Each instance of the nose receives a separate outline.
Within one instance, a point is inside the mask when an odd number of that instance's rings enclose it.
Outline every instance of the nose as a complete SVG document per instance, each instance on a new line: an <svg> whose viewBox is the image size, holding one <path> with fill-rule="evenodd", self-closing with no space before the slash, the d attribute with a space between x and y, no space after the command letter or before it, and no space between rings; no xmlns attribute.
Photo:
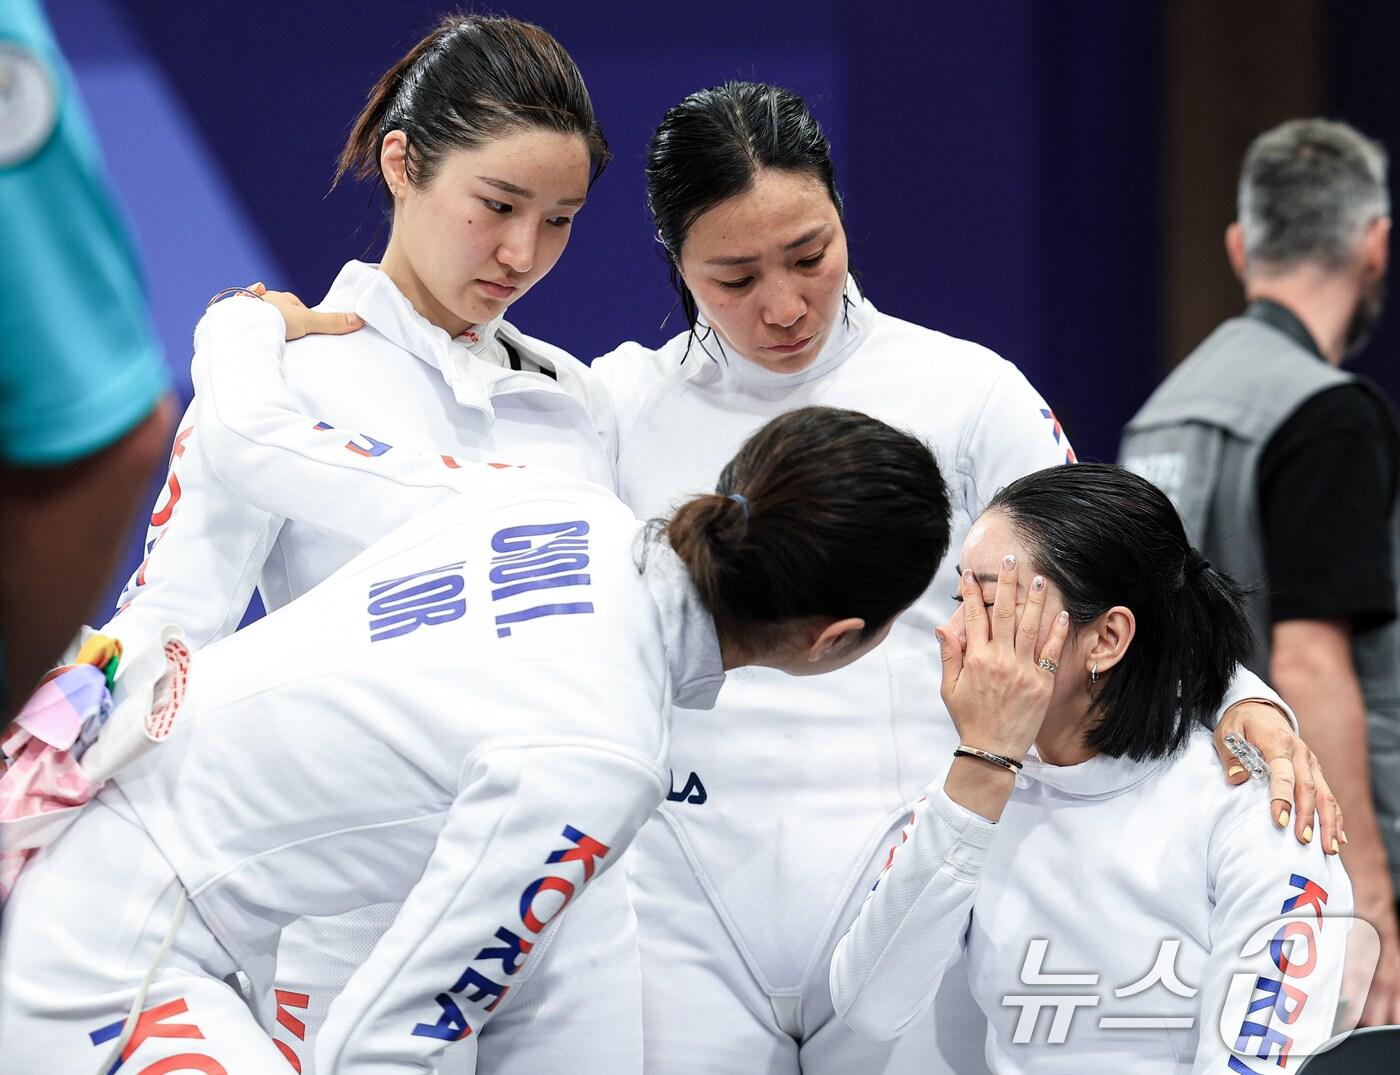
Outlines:
<svg viewBox="0 0 1400 1075"><path fill-rule="evenodd" d="M516 274L527 274L534 264L538 242L539 228L537 222L520 219L507 228L497 252L499 262Z"/></svg>
<svg viewBox="0 0 1400 1075"><path fill-rule="evenodd" d="M765 290L762 315L766 323L777 328L786 329L791 327L801 320L807 310L807 304L791 282L780 277L771 282Z"/></svg>

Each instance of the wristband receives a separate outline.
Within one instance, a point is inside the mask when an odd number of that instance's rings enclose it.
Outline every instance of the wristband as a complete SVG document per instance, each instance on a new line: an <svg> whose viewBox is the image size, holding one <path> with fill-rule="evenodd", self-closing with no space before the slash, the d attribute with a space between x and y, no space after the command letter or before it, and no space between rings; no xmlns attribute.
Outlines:
<svg viewBox="0 0 1400 1075"><path fill-rule="evenodd" d="M968 757L980 760L995 765L1013 773L1019 773L1023 767L1021 762L1007 756L988 752L961 744L954 751L954 757Z"/></svg>
<svg viewBox="0 0 1400 1075"><path fill-rule="evenodd" d="M220 291L213 296L206 305L206 309L226 298L238 295L244 295L256 299L263 300L263 296L251 289L243 287L230 287Z"/></svg>

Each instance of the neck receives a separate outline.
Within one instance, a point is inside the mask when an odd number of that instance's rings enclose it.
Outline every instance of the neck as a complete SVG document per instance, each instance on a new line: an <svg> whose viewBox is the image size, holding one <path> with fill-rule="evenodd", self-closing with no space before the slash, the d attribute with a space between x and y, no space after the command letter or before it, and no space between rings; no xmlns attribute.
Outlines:
<svg viewBox="0 0 1400 1075"><path fill-rule="evenodd" d="M1051 765L1068 766L1082 763L1097 755L1098 750L1086 744L1086 735L1092 723L1089 713L1090 699L1086 691L1083 698L1051 708L1035 741L1037 752L1042 760Z"/></svg>
<svg viewBox="0 0 1400 1075"><path fill-rule="evenodd" d="M1316 266L1306 265L1275 276L1253 277L1247 282L1246 295L1249 301L1263 299L1275 302L1289 310L1304 324L1328 362L1339 367L1345 354L1346 333L1357 302L1356 285L1342 273L1330 272Z"/></svg>
<svg viewBox="0 0 1400 1075"><path fill-rule="evenodd" d="M379 267L390 279L421 316L453 337L458 336L473 326L448 310L432 296L415 272L400 246L392 236Z"/></svg>

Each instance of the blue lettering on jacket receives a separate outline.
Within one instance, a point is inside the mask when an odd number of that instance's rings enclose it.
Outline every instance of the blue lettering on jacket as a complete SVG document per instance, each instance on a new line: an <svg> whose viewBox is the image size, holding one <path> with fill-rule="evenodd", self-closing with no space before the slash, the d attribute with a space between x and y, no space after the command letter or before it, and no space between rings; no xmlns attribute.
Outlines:
<svg viewBox="0 0 1400 1075"><path fill-rule="evenodd" d="M463 994L465 1000L479 1005L489 997L491 1002L482 1006L486 1013L492 1012L512 987L497 982L470 963L448 991L433 997L441 1012L433 1023L417 1023L411 1031L411 1035L450 1041L466 1039L474 1029L452 995ZM519 926L526 932L538 935L571 901L579 885L566 878L548 872L525 885L519 904ZM578 863L583 873L581 885L591 881L601 860L609 854L611 848L571 825L565 825L561 833L570 845L548 853L545 865ZM505 976L516 974L532 951L533 943L525 940L511 928L503 926L495 931L495 939L504 942L504 947L485 946L479 951L472 962L498 961ZM542 919L535 912L534 903L543 893L556 892L559 898Z"/></svg>
<svg viewBox="0 0 1400 1075"><path fill-rule="evenodd" d="M466 612L466 600L460 596L465 587L464 577L457 572L464 567L464 561L425 570L398 578L375 583L370 587L368 611L371 643L406 635L422 626L434 626L460 619Z"/></svg>
<svg viewBox="0 0 1400 1075"><path fill-rule="evenodd" d="M588 541L589 525L584 519L566 522L522 525L502 529L493 536L492 547L494 553L490 575L493 603L540 591L590 586ZM513 625L549 616L594 613L593 603L584 601L561 601L557 600L499 613L496 617L497 637L510 637Z"/></svg>

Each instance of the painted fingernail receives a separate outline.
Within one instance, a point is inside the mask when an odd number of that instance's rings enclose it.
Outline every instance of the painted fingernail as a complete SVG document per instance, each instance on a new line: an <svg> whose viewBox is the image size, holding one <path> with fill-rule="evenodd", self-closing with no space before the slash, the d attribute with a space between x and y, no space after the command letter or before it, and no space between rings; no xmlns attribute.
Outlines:
<svg viewBox="0 0 1400 1075"><path fill-rule="evenodd" d="M1004 558L1004 567L1008 570L1014 569L1017 562L1016 556L1008 553Z"/></svg>
<svg viewBox="0 0 1400 1075"><path fill-rule="evenodd" d="M1045 581L1043 577L1036 575L1032 582L1032 589L1037 592L1042 591L1045 586Z"/></svg>
<svg viewBox="0 0 1400 1075"><path fill-rule="evenodd" d="M1339 854L1339 847L1337 839L1335 836L1331 842L1331 850L1333 854Z"/></svg>
<svg viewBox="0 0 1400 1075"><path fill-rule="evenodd" d="M1340 839L1343 846L1349 842L1346 834L1344 830L1340 830Z"/></svg>
<svg viewBox="0 0 1400 1075"><path fill-rule="evenodd" d="M974 572L970 569L964 571L962 577L964 582L970 585L974 585L976 580Z"/></svg>
<svg viewBox="0 0 1400 1075"><path fill-rule="evenodd" d="M1230 768L1227 775L1230 779L1245 772L1243 767L1237 765Z"/></svg>
<svg viewBox="0 0 1400 1075"><path fill-rule="evenodd" d="M1062 625L1067 624L1069 619L1068 612L1063 610L1057 615L1057 622Z"/></svg>
<svg viewBox="0 0 1400 1075"><path fill-rule="evenodd" d="M1313 833L1313 829L1311 825L1304 827L1302 836L1304 843L1309 843L1312 841Z"/></svg>
<svg viewBox="0 0 1400 1075"><path fill-rule="evenodd" d="M1286 808L1280 810L1277 821L1280 827L1286 825L1288 820L1289 810Z"/></svg>

